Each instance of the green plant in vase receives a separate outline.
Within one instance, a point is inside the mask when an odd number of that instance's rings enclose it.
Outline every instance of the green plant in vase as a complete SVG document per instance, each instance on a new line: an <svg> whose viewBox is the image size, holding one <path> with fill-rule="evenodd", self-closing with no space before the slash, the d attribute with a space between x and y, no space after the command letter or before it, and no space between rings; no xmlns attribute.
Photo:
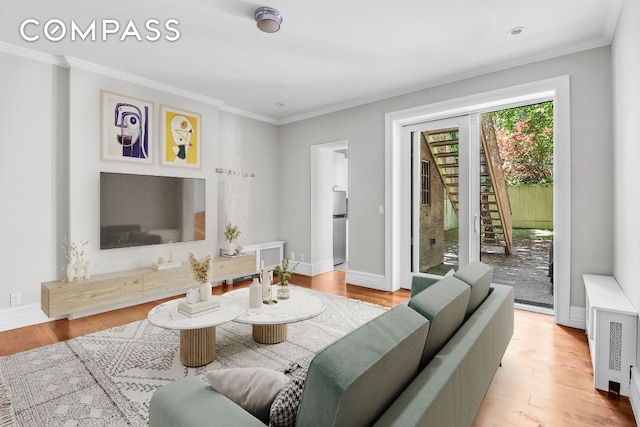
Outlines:
<svg viewBox="0 0 640 427"><path fill-rule="evenodd" d="M278 290L278 299L288 299L289 297L288 281L294 271L298 265L297 262L290 270L289 266L291 261L287 258L281 261L281 264L275 266L274 271L278 277L280 282L280 287Z"/></svg>
<svg viewBox="0 0 640 427"><path fill-rule="evenodd" d="M228 244L228 251L229 255L235 255L237 251L235 250L234 245L235 240L237 240L241 233L241 232L238 226L229 222L228 222L225 228L224 235L226 240Z"/></svg>

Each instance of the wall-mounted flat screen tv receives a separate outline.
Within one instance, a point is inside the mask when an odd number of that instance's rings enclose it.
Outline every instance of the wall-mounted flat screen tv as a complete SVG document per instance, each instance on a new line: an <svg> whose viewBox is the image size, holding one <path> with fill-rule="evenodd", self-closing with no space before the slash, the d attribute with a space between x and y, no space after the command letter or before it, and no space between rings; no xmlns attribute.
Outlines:
<svg viewBox="0 0 640 427"><path fill-rule="evenodd" d="M100 249L108 249L199 240L205 240L205 179L100 172Z"/></svg>

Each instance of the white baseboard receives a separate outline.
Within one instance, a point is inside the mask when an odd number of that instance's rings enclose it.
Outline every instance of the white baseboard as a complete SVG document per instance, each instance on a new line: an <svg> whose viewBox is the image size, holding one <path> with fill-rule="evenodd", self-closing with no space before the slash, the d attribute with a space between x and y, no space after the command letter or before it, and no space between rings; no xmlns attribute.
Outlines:
<svg viewBox="0 0 640 427"><path fill-rule="evenodd" d="M565 326L567 326L579 329L586 330L586 307L580 307L570 306L570 310L569 321Z"/></svg>
<svg viewBox="0 0 640 427"><path fill-rule="evenodd" d="M333 259L329 259L318 263L314 263L311 268L312 268L312 273L311 275L313 276L325 273L331 271L335 270L334 269Z"/></svg>
<svg viewBox="0 0 640 427"><path fill-rule="evenodd" d="M298 264L294 272L301 275L310 276L314 276L328 272L334 269L332 258L318 263L308 263L295 261L291 261L293 265Z"/></svg>
<svg viewBox="0 0 640 427"><path fill-rule="evenodd" d="M290 264L290 266L295 265L295 263L299 263L298 264L294 272L301 275L308 276L313 276L313 268L312 264L303 262L299 262L295 261L297 262L291 262L294 264ZM275 277L275 272L274 275Z"/></svg>
<svg viewBox="0 0 640 427"><path fill-rule="evenodd" d="M631 368L630 391L629 397L634 417L636 421L636 425L640 425L639 421L640 417L640 371L637 367L633 366Z"/></svg>
<svg viewBox="0 0 640 427"><path fill-rule="evenodd" d="M383 275L379 275L368 273L348 270L346 274L346 281L347 283L374 289L384 291L388 291L386 283L386 277Z"/></svg>
<svg viewBox="0 0 640 427"><path fill-rule="evenodd" d="M40 304L35 303L35 304L24 305L0 310L0 331L5 331L47 322L58 319L56 318L49 318L42 312Z"/></svg>

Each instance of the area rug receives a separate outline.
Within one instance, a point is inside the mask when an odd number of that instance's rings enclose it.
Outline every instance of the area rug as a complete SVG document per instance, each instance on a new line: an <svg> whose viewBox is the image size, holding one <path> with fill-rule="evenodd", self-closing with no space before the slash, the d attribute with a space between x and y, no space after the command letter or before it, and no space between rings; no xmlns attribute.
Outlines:
<svg viewBox="0 0 640 427"><path fill-rule="evenodd" d="M332 295L324 294L328 301L328 309L316 318L289 325L289 338L284 342L273 345L258 344L251 339L251 325L230 322L216 327L217 353L214 362L199 368L186 368L179 361L179 332L156 327L143 320L70 340L9 356L0 357L0 426L65 426L148 426L148 406L153 392L163 386L188 375L198 376L205 381L205 373L210 370L237 367L264 367L285 372L292 364L308 362L316 352L345 334L387 310L383 307Z"/></svg>

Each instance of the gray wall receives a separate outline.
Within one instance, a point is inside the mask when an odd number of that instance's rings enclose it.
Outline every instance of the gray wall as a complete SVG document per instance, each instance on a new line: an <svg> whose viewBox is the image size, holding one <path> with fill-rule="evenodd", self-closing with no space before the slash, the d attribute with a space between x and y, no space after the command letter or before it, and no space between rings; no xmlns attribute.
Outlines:
<svg viewBox="0 0 640 427"><path fill-rule="evenodd" d="M99 171L105 171L205 178L207 182L207 228L205 241L174 244L172 250L177 260L185 260L188 251L217 253L222 229L217 226L223 210L218 185L223 178L214 171L217 166L256 173L252 188L251 228L244 237L254 243L279 239L277 190L279 176L278 159L278 126L222 111L214 105L139 84L76 67L69 69L51 64L53 58L30 59L0 51L0 110L3 120L5 154L0 157L0 194L3 199L0 221L4 226L2 258L4 277L0 284L0 331L17 317L33 324L47 319L40 311L40 282L62 279L61 269L66 263L62 249L63 238L68 237L74 241L89 239L86 258L95 263L92 273L108 272L150 265L159 256L168 254L168 245L99 251ZM197 170L161 166L157 156L153 165L100 161L100 89L148 100L155 104L156 121L162 104L202 113L203 167ZM22 292L22 305L10 308L11 292ZM152 142L159 151L158 137ZM159 134L159 120L154 133Z"/></svg>
<svg viewBox="0 0 640 427"><path fill-rule="evenodd" d="M572 189L572 235L571 306L584 307L584 295L581 277L584 272L609 274L614 270L613 205L613 182L611 70L611 48L603 47L444 85L278 127L222 111L216 107L83 70L70 70L0 52L0 90L4 97L0 105L5 121L5 139L27 147L23 152L18 149L2 156L0 187L6 204L0 214L5 230L2 261L6 276L0 285L0 309L9 307L9 292L22 291L23 304L39 304L40 282L61 278L60 267L65 264L60 247L63 237L85 238L96 222L91 191L98 188L96 177L99 169L128 169L97 160L98 150L88 158L77 158L77 151L69 152L68 140L74 149L84 143L99 148L99 97L95 90L105 89L203 113L203 136L212 143L201 171L194 172L149 166L149 173L160 171L169 174L204 176L213 182L220 182L212 168L225 167L257 174L252 186L251 225L247 239L253 242L280 239L287 240L286 253L306 254L305 260L312 263L310 235L310 144L349 140L350 232L350 270L384 277L385 271L384 215L379 215L377 207L385 203L384 144L384 117L386 113L567 74L571 76ZM639 244L630 214L623 213L633 192L631 158L637 148L630 130L623 134L618 131L616 178L622 186L616 200L616 274L638 306L640 293L634 285L630 269ZM616 121L630 127L639 109L629 87L636 84L637 60L628 58L638 49L637 30L623 18L616 45L617 108L631 111ZM215 251L221 240L218 227L212 231L208 226L206 246L182 246L180 254L191 249ZM146 248L127 263L149 264L159 254ZM98 272L122 268L119 257L99 260ZM221 215L218 186L207 185L214 193L213 211ZM72 190L87 178L88 192ZM76 180L68 183L69 170ZM82 166L88 160L94 168ZM218 224L219 216L208 223ZM23 230L15 224L26 224Z"/></svg>
<svg viewBox="0 0 640 427"><path fill-rule="evenodd" d="M282 126L281 131L281 159L286 165L281 176L281 187L289 189L283 196L283 205L296 207L281 213L280 226L282 238L287 241L287 252L308 253L311 246L309 226L309 157L310 145L330 141L349 140L350 242L350 270L377 275L385 275L385 229L384 216L378 213L378 205L384 205L385 195L384 144L385 140L384 117L387 113L564 75L571 76L571 143L572 177L571 306L584 307L584 293L581 275L586 272L597 273L611 272L613 266L612 187L613 161L611 147L611 51L608 46L517 67L372 103Z"/></svg>
<svg viewBox="0 0 640 427"><path fill-rule="evenodd" d="M0 114L3 132L3 153L0 157L0 195L2 199L0 211L0 221L2 225L0 262L3 278L0 282L0 309L9 307L10 293L21 292L23 304L40 302L40 281L59 275L61 266L67 264L60 248L63 236L67 234L68 199L67 195L68 137L67 117L68 99L68 70L46 63L27 59L0 52Z"/></svg>
<svg viewBox="0 0 640 427"><path fill-rule="evenodd" d="M279 210L278 197L281 191L279 187L279 179L281 171L279 164L279 132L277 126L226 112L220 111L220 161L216 161L216 166L245 173L252 173L256 176L250 180L250 203L249 230L243 231L239 239L240 244L246 244L270 241L279 239ZM218 218L218 230L224 230L226 222L221 198L218 203L220 214ZM224 235L218 237L218 243L224 244ZM220 198L224 196L221 185L219 187ZM220 177L219 184L223 182Z"/></svg>
<svg viewBox="0 0 640 427"><path fill-rule="evenodd" d="M640 159L640 138L638 138L638 117L640 117L640 58L637 54L640 50L640 3L634 0L625 0L620 16L612 47L613 69L613 90L614 102L613 117L615 141L614 148L614 225L615 229L614 262L613 274L637 310L640 310L640 288L638 277L638 261L640 257L640 227L638 227L638 213L640 209L640 192L638 188L638 159ZM638 357L640 361L640 339L638 339Z"/></svg>

